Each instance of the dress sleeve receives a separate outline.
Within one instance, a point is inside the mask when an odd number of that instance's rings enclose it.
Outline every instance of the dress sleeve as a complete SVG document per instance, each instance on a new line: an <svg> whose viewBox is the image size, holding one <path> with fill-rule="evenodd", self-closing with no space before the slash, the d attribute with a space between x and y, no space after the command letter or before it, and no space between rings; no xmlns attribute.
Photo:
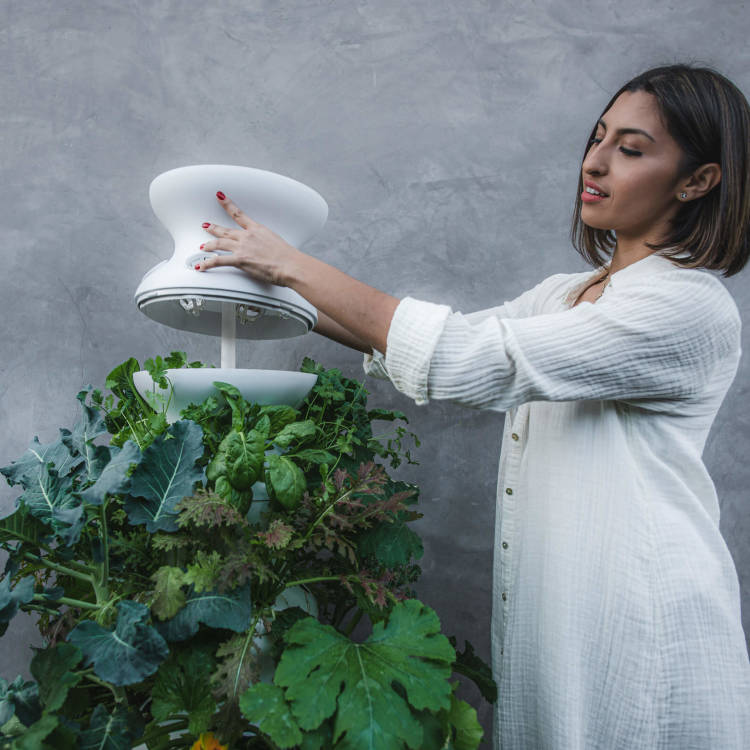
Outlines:
<svg viewBox="0 0 750 750"><path fill-rule="evenodd" d="M500 305L463 315L467 322L474 324L491 317L500 318L514 318L525 317L533 314L533 306L542 286L550 279L545 279L534 287L525 291L519 296ZM400 319L407 318L405 328L410 326L408 319L414 315L411 325L419 339L419 331L431 329L443 322L445 315L450 312L449 306L433 306L440 309L440 312L426 308L418 309L421 305L413 305L417 300L407 297L399 304L396 313ZM389 373L385 365L385 358L381 352L374 350L372 354L364 354L363 366L366 374L381 379L390 379ZM423 343L432 344L431 351L436 341L435 335L428 333L429 340Z"/></svg>
<svg viewBox="0 0 750 750"><path fill-rule="evenodd" d="M741 319L732 297L716 278L703 271L675 269L637 283L614 288L595 304L586 302L562 311L519 318L490 316L477 320L443 306L407 298L401 301L391 324L383 367L396 387L421 405L432 399L445 399L475 408L505 411L525 402L600 399L686 399L701 391L722 359L739 350Z"/></svg>

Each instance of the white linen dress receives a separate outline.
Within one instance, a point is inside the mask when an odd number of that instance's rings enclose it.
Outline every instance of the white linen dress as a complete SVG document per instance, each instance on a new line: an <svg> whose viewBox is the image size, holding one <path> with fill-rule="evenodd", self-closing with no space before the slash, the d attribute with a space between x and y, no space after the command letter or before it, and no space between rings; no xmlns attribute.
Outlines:
<svg viewBox="0 0 750 750"><path fill-rule="evenodd" d="M494 718L494 747L504 750L642 749L655 750L738 750L750 748L750 662L741 622L739 585L734 563L719 530L719 506L715 487L701 458L707 435L739 365L741 320L734 298L709 271L679 268L664 256L653 254L614 273L600 300L573 305L582 290L604 271L554 275L502 306L467 314L406 296L398 305L388 333L386 354L365 355L365 372L388 379L418 404L441 398L475 408L506 412L497 488L492 630L492 668L500 692Z"/></svg>

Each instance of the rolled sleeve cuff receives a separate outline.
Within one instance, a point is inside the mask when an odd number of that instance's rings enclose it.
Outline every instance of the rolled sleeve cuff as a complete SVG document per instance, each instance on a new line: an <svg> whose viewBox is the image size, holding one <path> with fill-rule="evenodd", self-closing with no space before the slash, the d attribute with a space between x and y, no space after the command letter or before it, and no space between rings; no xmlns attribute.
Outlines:
<svg viewBox="0 0 750 750"><path fill-rule="evenodd" d="M381 366L397 390L414 399L417 405L428 404L428 377L432 356L451 310L449 306L436 304L405 297L399 303L391 322L387 339L387 349L385 357L372 355L372 367Z"/></svg>

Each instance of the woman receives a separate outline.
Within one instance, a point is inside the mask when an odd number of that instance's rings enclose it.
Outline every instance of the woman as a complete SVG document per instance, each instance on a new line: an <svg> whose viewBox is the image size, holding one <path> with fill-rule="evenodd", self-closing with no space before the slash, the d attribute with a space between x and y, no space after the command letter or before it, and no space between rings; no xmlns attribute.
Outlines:
<svg viewBox="0 0 750 750"><path fill-rule="evenodd" d="M554 275L500 307L464 315L446 306L382 293L299 251L245 215L219 192L219 200L242 229L207 226L214 239L203 249L232 251L204 262L202 269L233 264L261 280L292 287L320 310L317 332L364 352L366 372L389 379L419 405L435 398L507 413L499 468L492 631L493 669L499 691L494 733L495 746L507 749L634 748L724 750L750 747L750 664L741 623L738 580L733 561L719 531L719 504L701 456L709 430L739 365L741 320L733 298L708 268L732 276L747 264L750 221L750 111L743 95L727 79L710 69L678 65L651 69L626 84L614 96L593 129L582 162L572 233L573 244L597 271Z"/></svg>

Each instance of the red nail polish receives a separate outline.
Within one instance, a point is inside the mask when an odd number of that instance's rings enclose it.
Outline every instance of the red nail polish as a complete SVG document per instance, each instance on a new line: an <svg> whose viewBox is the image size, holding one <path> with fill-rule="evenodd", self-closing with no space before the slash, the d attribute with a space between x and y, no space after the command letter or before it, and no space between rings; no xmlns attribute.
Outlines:
<svg viewBox="0 0 750 750"><path fill-rule="evenodd" d="M221 191L217 191L216 196L221 200L225 200L225 196L226 197Z"/></svg>
<svg viewBox="0 0 750 750"><path fill-rule="evenodd" d="M198 264L196 264L194 268L196 269L194 270L200 270L200 265Z"/></svg>
<svg viewBox="0 0 750 750"><path fill-rule="evenodd" d="M205 243L203 244L201 244L199 249L203 249L205 245Z"/></svg>
<svg viewBox="0 0 750 750"><path fill-rule="evenodd" d="M206 222L205 221L202 225L203 228L206 228L210 227L210 224Z"/></svg>

